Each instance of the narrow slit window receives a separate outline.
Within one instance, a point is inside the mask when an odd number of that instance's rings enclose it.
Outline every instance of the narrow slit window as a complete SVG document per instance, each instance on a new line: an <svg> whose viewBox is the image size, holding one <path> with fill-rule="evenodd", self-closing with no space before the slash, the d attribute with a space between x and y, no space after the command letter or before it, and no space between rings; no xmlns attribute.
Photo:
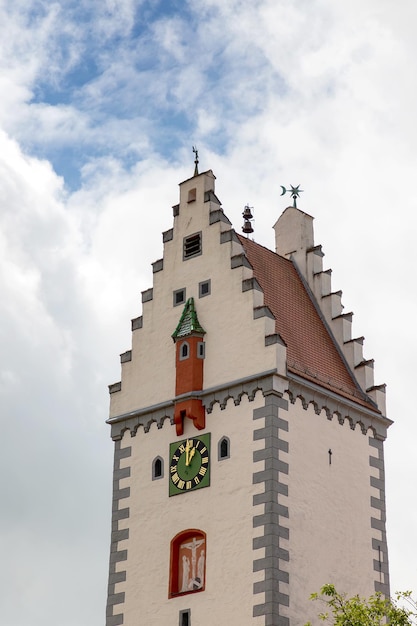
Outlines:
<svg viewBox="0 0 417 626"><path fill-rule="evenodd" d="M197 345L197 354L198 358L203 359L205 358L205 343L203 342L199 342Z"/></svg>
<svg viewBox="0 0 417 626"><path fill-rule="evenodd" d="M179 616L179 626L191 626L191 620L190 609L186 609L188 610L181 610Z"/></svg>
<svg viewBox="0 0 417 626"><path fill-rule="evenodd" d="M221 460L230 458L230 441L228 437L222 437L218 444L218 460Z"/></svg>
<svg viewBox="0 0 417 626"><path fill-rule="evenodd" d="M202 254L202 243L201 232L188 236L184 239L183 258L186 259Z"/></svg>
<svg viewBox="0 0 417 626"><path fill-rule="evenodd" d="M157 480L163 478L163 471L164 467L163 464L163 460L162 458L158 456L153 460L152 467L152 480Z"/></svg>
<svg viewBox="0 0 417 626"><path fill-rule="evenodd" d="M183 342L181 346L180 347L180 360L184 360L188 358L189 357L190 349L188 342Z"/></svg>

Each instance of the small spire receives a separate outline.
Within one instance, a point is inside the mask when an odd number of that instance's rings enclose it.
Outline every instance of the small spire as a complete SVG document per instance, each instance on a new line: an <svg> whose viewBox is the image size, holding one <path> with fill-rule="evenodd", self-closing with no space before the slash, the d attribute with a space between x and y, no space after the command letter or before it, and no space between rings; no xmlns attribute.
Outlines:
<svg viewBox="0 0 417 626"><path fill-rule="evenodd" d="M172 336L174 342L179 338L196 333L199 335L204 335L205 331L200 324L197 315L194 304L194 298L190 297L187 301L185 305L179 322Z"/></svg>
<svg viewBox="0 0 417 626"><path fill-rule="evenodd" d="M289 192L291 196L293 199L293 208L297 208L296 200L300 193L304 191L299 189L300 185L299 185L295 187L291 185L290 184L291 189L287 189L283 186L281 184L282 193L280 194L281 196L288 192Z"/></svg>
<svg viewBox="0 0 417 626"><path fill-rule="evenodd" d="M199 175L198 168L199 161L198 156L198 151L194 145L193 148L192 148L195 155L195 157L194 164L195 162L194 176L198 176Z"/></svg>

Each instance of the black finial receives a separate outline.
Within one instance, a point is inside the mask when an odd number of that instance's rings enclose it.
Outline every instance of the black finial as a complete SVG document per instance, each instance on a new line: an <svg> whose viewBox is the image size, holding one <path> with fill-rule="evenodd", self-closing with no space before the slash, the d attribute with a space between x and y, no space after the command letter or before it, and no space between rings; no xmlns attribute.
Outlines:
<svg viewBox="0 0 417 626"><path fill-rule="evenodd" d="M194 176L198 176L199 172L198 171L198 165L199 161L198 156L198 150L193 145L193 148L192 148L195 155L195 157L194 164L195 162Z"/></svg>
<svg viewBox="0 0 417 626"><path fill-rule="evenodd" d="M281 184L282 193L279 195L283 195L288 192L289 192L291 196L293 199L293 208L297 208L296 200L300 193L304 191L299 189L300 185L299 185L295 187L291 185L290 184L291 189L287 189L283 186Z"/></svg>

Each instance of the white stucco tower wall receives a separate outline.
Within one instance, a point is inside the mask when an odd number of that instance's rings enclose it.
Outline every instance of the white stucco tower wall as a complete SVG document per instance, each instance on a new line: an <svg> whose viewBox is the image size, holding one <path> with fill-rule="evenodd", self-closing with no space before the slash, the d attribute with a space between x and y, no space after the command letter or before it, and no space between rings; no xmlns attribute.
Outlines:
<svg viewBox="0 0 417 626"><path fill-rule="evenodd" d="M142 294L143 314L132 321L132 347L121 355L122 380L110 386L110 425L115 447L112 535L106 626L161 626L209 626L226 623L242 626L299 626L314 613L307 598L323 584L331 581L347 593L388 592L388 567L384 517L383 442L389 422L373 401L356 402L291 372L287 360L287 345L278 332L276 320L248 256L215 195L215 177L210 170L180 184L180 203L174 206L174 227L163 233L164 255L153 264L153 286ZM198 430L192 420L184 418L183 431L178 436L174 422L175 395L176 353L172 336L188 299L193 298L199 324L204 330L204 389L189 393L205 407L205 427ZM196 441L205 434L210 436L210 485L172 494L173 449L182 442ZM294 254L306 285L318 309L316 268L311 270L312 253L316 257L311 217L300 213L288 214L277 241L285 243L283 256ZM187 590L175 589L175 537L194 529L205 536L205 574L203 587ZM331 341L339 343L331 325L321 313ZM350 371L352 361L343 355L343 362ZM323 277L323 294L328 286Z"/></svg>

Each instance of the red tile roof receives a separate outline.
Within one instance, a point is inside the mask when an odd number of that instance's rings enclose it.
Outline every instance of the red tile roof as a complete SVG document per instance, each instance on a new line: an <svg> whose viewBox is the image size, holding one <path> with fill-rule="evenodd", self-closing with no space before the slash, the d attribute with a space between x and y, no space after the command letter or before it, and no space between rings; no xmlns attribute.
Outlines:
<svg viewBox="0 0 417 626"><path fill-rule="evenodd" d="M276 331L287 344L287 367L289 371L379 413L377 408L359 386L336 346L334 341L318 312L309 293L303 283L292 261L285 258L245 237L238 235L247 257L254 271L254 275L258 281L264 293L264 301L274 315L276 322Z"/></svg>

